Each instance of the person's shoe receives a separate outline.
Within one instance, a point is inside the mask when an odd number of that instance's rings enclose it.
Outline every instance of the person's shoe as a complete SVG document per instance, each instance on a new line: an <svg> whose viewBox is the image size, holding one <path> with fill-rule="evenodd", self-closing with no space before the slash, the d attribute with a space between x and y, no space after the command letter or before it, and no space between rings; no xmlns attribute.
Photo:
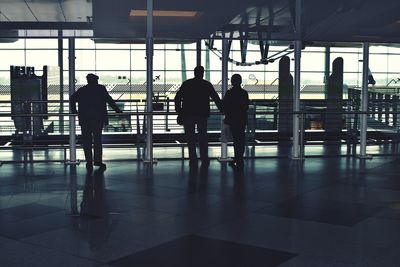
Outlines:
<svg viewBox="0 0 400 267"><path fill-rule="evenodd" d="M106 164L105 164L101 162L95 162L94 164L95 166L99 166L99 170L103 170L102 171L106 170Z"/></svg>
<svg viewBox="0 0 400 267"><path fill-rule="evenodd" d="M86 168L87 172L91 173L93 170L93 164L91 163L86 163Z"/></svg>
<svg viewBox="0 0 400 267"><path fill-rule="evenodd" d="M239 172L243 172L244 167L244 163L240 161L239 162L235 162L235 165L233 167L234 171Z"/></svg>
<svg viewBox="0 0 400 267"><path fill-rule="evenodd" d="M196 160L191 159L189 162L189 167L192 168L197 168L198 166L198 161Z"/></svg>
<svg viewBox="0 0 400 267"><path fill-rule="evenodd" d="M244 169L244 167L239 165L235 165L233 168L234 171L237 172L242 173Z"/></svg>
<svg viewBox="0 0 400 267"><path fill-rule="evenodd" d="M206 168L209 167L210 163L210 160L208 159L204 159L206 160L202 160L201 166L202 168Z"/></svg>

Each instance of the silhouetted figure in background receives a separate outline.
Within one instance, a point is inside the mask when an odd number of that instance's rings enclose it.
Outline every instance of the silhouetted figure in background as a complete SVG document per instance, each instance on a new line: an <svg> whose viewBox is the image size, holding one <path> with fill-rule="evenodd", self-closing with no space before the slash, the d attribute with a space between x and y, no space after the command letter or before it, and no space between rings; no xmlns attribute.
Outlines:
<svg viewBox="0 0 400 267"><path fill-rule="evenodd" d="M227 92L223 99L223 111L225 115L225 123L229 125L232 135L234 147L234 160L229 164L235 169L233 170L242 171L244 163L243 160L243 155L245 151L245 130L247 122L247 113L249 101L248 94L245 90L241 88L242 78L239 74L234 74L231 78L231 82L233 87L229 90Z"/></svg>
<svg viewBox="0 0 400 267"><path fill-rule="evenodd" d="M208 150L207 127L208 118L210 114L210 98L214 101L218 108L221 109L221 101L219 96L214 89L211 83L203 79L204 69L202 66L197 66L194 70L194 78L183 82L175 97L175 108L177 112L183 119L183 123L188 146L190 162L190 167L197 167L197 160L195 127L196 125L199 136L200 158L204 167L209 166Z"/></svg>
<svg viewBox="0 0 400 267"><path fill-rule="evenodd" d="M86 167L88 171L93 171L93 164L100 167L100 169L105 170L106 166L102 161L102 130L104 126L108 124L107 107L107 102L117 113L121 113L121 111L109 94L104 86L98 84L98 76L93 74L89 74L86 76L88 84L82 87L70 97L71 112L76 114L76 102L78 102L79 107L78 111L79 123L81 127L83 146L86 162ZM94 145L94 160L93 162L92 142Z"/></svg>

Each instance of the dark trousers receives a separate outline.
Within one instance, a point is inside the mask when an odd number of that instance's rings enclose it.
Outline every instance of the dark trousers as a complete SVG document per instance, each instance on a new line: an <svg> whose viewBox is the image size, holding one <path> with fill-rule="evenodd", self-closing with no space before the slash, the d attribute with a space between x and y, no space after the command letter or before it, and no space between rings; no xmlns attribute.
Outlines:
<svg viewBox="0 0 400 267"><path fill-rule="evenodd" d="M208 146L207 129L208 117L204 116L187 116L184 120L184 127L186 139L188 145L189 155L190 160L197 160L196 145L196 139L195 128L197 125L197 130L198 134L200 151L200 157L202 161L208 161Z"/></svg>
<svg viewBox="0 0 400 267"><path fill-rule="evenodd" d="M245 125L230 125L230 128L233 140L234 152L234 161L238 163L239 164L243 164L243 157L245 150Z"/></svg>
<svg viewBox="0 0 400 267"><path fill-rule="evenodd" d="M81 122L82 141L85 157L87 163L93 163L93 154L92 147L94 150L94 163L102 163L102 129L104 124L103 121L99 121L93 120L94 121Z"/></svg>

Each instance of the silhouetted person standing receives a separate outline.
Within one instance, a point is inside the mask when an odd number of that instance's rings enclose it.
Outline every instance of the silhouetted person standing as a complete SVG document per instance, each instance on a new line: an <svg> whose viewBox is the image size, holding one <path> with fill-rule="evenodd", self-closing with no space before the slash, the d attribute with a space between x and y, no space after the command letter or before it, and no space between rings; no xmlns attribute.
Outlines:
<svg viewBox="0 0 400 267"><path fill-rule="evenodd" d="M218 108L221 109L221 100L211 83L203 79L204 69L202 66L197 66L194 70L194 78L183 82L175 97L175 108L179 115L183 117L183 123L188 146L190 162L190 167L197 167L197 161L195 128L197 125L197 130L199 135L200 157L203 166L205 167L209 166L208 149L207 128L208 118L210 114L210 98L214 101Z"/></svg>
<svg viewBox="0 0 400 267"><path fill-rule="evenodd" d="M239 74L234 74L231 78L231 82L233 87L229 90L227 92L223 99L223 111L225 115L225 123L229 125L232 135L234 147L234 161L230 164L236 171L242 171L244 163L243 160L243 155L245 151L245 130L247 122L247 113L249 101L248 94L245 90L241 88L242 79Z"/></svg>
<svg viewBox="0 0 400 267"><path fill-rule="evenodd" d="M81 127L83 146L86 162L86 167L88 171L93 171L93 164L100 167L100 169L105 170L106 166L102 161L102 130L104 126L108 124L107 107L107 102L116 112L121 113L121 111L109 94L104 86L98 84L98 76L93 74L89 74L86 76L88 84L77 90L70 98L71 112L76 114L76 102L78 102L78 111L79 123ZM94 146L94 160L93 162L92 142Z"/></svg>

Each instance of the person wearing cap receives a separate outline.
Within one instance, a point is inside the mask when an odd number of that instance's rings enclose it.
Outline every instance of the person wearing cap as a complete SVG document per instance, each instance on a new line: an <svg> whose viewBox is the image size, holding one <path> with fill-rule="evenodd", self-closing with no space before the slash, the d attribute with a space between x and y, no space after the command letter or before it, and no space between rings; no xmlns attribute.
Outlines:
<svg viewBox="0 0 400 267"><path fill-rule="evenodd" d="M228 90L224 97L222 101L222 108L225 115L225 119L224 121L230 128L233 140L234 152L234 158L230 165L234 170L239 172L243 171L244 164L243 155L245 151L245 130L247 122L247 112L249 103L248 92L241 88L242 79L241 75L237 74L233 74L231 78L232 88Z"/></svg>
<svg viewBox="0 0 400 267"><path fill-rule="evenodd" d="M101 170L105 170L107 165L102 162L102 130L104 126L108 124L107 107L107 103L118 113L122 112L108 93L105 86L98 84L99 77L94 74L90 73L86 76L88 84L78 89L70 98L70 109L72 113L78 113L79 124L81 127L82 137L82 141L86 162L86 167L88 171L93 171L93 165L99 166ZM76 110L76 103L78 103L78 112ZM92 147L94 151L94 159L93 156Z"/></svg>

